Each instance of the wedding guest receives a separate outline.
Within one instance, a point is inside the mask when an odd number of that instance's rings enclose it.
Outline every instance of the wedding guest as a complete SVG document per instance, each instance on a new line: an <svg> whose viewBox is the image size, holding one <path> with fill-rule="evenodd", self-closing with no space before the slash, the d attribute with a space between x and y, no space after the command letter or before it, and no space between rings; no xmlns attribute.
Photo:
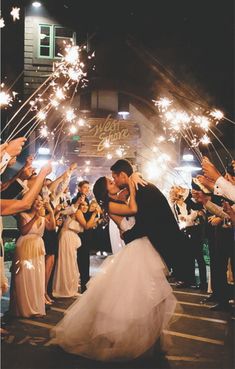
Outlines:
<svg viewBox="0 0 235 369"><path fill-rule="evenodd" d="M82 233L79 234L81 241L81 247L77 251L77 262L80 274L81 294L86 290L86 285L88 282L90 277L89 273L90 267L90 247L91 237L90 230L96 226L99 219L97 216L98 212L97 206L94 211L89 213L88 210L89 209L86 201L83 201L79 206L75 216L77 220L82 228Z"/></svg>
<svg viewBox="0 0 235 369"><path fill-rule="evenodd" d="M90 186L89 181L85 180L78 182L78 192L74 199L73 197L72 203L74 203L79 199L77 198L82 197L82 200L87 202L88 206L89 205L89 201L88 197L90 193Z"/></svg>
<svg viewBox="0 0 235 369"><path fill-rule="evenodd" d="M50 230L54 229L55 225L55 221L53 211L48 203L43 204L41 196L38 196L29 212L21 213L19 217L19 227L21 235L17 241L12 266L12 282L10 306L10 311L12 315L19 317L40 317L46 315L45 308L45 250L42 237L45 229L45 227ZM49 216L45 218L45 209L47 209Z"/></svg>
<svg viewBox="0 0 235 369"><path fill-rule="evenodd" d="M71 297L78 296L79 276L79 271L77 263L77 250L81 245L81 241L78 235L83 229L80 224L73 215L67 215L67 216L60 231L59 239L58 258L56 263L54 276L53 279L52 293L53 297L67 297L65 298Z"/></svg>

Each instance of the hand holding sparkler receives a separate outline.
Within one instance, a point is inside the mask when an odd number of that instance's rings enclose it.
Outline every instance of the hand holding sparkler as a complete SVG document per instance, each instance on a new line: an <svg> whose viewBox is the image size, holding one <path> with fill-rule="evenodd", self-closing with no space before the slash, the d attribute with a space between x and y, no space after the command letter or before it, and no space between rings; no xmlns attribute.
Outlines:
<svg viewBox="0 0 235 369"><path fill-rule="evenodd" d="M223 209L229 216L233 225L234 228L235 226L235 212L231 206L228 202L224 201L223 204Z"/></svg>
<svg viewBox="0 0 235 369"><path fill-rule="evenodd" d="M205 186L208 190L213 191L214 187L214 184L215 182L209 179L202 175L198 175L197 178L201 185Z"/></svg>
<svg viewBox="0 0 235 369"><path fill-rule="evenodd" d="M206 177L212 181L216 182L216 181L220 176L221 178L221 174L216 168L210 161L207 157L203 157L202 163L202 167L205 177Z"/></svg>
<svg viewBox="0 0 235 369"><path fill-rule="evenodd" d="M21 152L24 145L27 139L25 137L21 137L10 141L7 146L5 150L11 157L18 156Z"/></svg>
<svg viewBox="0 0 235 369"><path fill-rule="evenodd" d="M41 174L45 175L45 177L51 173L52 169L52 165L51 161L47 161L49 162L44 166L41 168L40 173Z"/></svg>
<svg viewBox="0 0 235 369"><path fill-rule="evenodd" d="M6 151L7 145L8 147L8 143L7 142L0 145L0 160L1 160Z"/></svg>
<svg viewBox="0 0 235 369"><path fill-rule="evenodd" d="M70 171L72 171L76 169L77 169L77 163L72 163L69 168Z"/></svg>

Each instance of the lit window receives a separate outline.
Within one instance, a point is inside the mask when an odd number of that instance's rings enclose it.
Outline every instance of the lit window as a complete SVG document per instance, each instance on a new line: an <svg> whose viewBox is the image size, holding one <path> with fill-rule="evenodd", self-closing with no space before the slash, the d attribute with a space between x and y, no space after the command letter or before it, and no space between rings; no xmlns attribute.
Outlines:
<svg viewBox="0 0 235 369"><path fill-rule="evenodd" d="M65 44L69 44L76 43L75 33L68 29L60 26L54 25L50 25L40 24L39 27L39 57L42 58L52 59L60 57L57 54L63 54L63 49L64 51Z"/></svg>

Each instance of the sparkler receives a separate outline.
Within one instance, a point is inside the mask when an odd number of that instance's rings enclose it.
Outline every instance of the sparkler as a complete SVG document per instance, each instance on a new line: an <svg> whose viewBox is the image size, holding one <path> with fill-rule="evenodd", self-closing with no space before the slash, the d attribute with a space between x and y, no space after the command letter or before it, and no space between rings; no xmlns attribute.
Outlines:
<svg viewBox="0 0 235 369"><path fill-rule="evenodd" d="M19 16L20 8L14 7L12 7L12 12L11 10L10 14L13 18L13 21L21 19L20 18L20 14Z"/></svg>
<svg viewBox="0 0 235 369"><path fill-rule="evenodd" d="M161 117L163 121L164 129L165 133L167 133L167 140L173 142L173 143L182 136L187 142L190 147L195 150L195 151L200 158L201 154L198 148L199 144L207 145L211 143L210 137L207 135L210 130L210 126L216 125L224 116L221 111L216 109L211 111L207 111L204 115L200 113L199 109L197 107L198 114L190 114L184 111L175 109L173 106L173 102L166 98L161 98L153 103L157 106L161 114ZM158 141L159 143L164 141L159 136Z"/></svg>
<svg viewBox="0 0 235 369"><path fill-rule="evenodd" d="M0 21L0 28L1 28L5 27L5 23L3 18L1 16Z"/></svg>

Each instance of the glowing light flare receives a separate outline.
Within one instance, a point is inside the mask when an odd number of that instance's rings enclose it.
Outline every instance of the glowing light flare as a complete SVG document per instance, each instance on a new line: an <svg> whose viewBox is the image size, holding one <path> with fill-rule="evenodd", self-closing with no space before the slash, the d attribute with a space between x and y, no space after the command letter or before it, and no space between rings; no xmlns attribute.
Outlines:
<svg viewBox="0 0 235 369"><path fill-rule="evenodd" d="M39 111L37 115L37 118L42 121L46 119L47 114L43 111Z"/></svg>
<svg viewBox="0 0 235 369"><path fill-rule="evenodd" d="M211 141L209 137L207 137L209 136L205 134L200 140L201 143L205 145L207 145L211 143Z"/></svg>
<svg viewBox="0 0 235 369"><path fill-rule="evenodd" d="M77 131L77 127L75 125L71 125L69 128L69 130L71 134L75 134Z"/></svg>
<svg viewBox="0 0 235 369"><path fill-rule="evenodd" d="M160 167L159 166L159 162L158 164L156 160L151 160L151 161L147 163L145 170L146 173L146 177L150 180L156 179L160 177L162 173L162 171Z"/></svg>
<svg viewBox="0 0 235 369"><path fill-rule="evenodd" d="M34 264L33 266L32 260L23 260L23 266L27 269L35 269Z"/></svg>
<svg viewBox="0 0 235 369"><path fill-rule="evenodd" d="M153 100L155 107L156 105L159 109L159 110L163 111L167 110L172 103L172 101L167 98L163 97L158 100Z"/></svg>
<svg viewBox="0 0 235 369"><path fill-rule="evenodd" d="M85 121L83 118L79 118L78 123L79 126L84 126L86 122Z"/></svg>
<svg viewBox="0 0 235 369"><path fill-rule="evenodd" d="M20 13L19 15L20 11L20 8L14 7L12 7L12 9L10 13L10 14L13 18L13 21L21 19L20 18Z"/></svg>
<svg viewBox="0 0 235 369"><path fill-rule="evenodd" d="M110 144L109 140L105 140L104 145L105 148L110 148L111 144Z"/></svg>
<svg viewBox="0 0 235 369"><path fill-rule="evenodd" d="M124 148L120 147L117 149L116 148L116 152L117 156L122 157L124 157L122 156L126 153L125 152Z"/></svg>
<svg viewBox="0 0 235 369"><path fill-rule="evenodd" d="M69 122L73 121L76 117L75 113L74 115L74 111L73 109L69 109L66 113L65 116L66 114L66 120Z"/></svg>
<svg viewBox="0 0 235 369"><path fill-rule="evenodd" d="M49 133L48 130L47 126L44 126L40 128L40 136L43 137L47 137Z"/></svg>
<svg viewBox="0 0 235 369"><path fill-rule="evenodd" d="M9 95L11 94L9 94L4 91L0 91L0 107L2 107L8 105L9 105L12 100L12 97Z"/></svg>
<svg viewBox="0 0 235 369"><path fill-rule="evenodd" d="M107 159L110 160L113 158L112 154L108 153L106 156Z"/></svg>
<svg viewBox="0 0 235 369"><path fill-rule="evenodd" d="M1 28L5 27L5 23L3 18L1 16L0 21L0 28Z"/></svg>
<svg viewBox="0 0 235 369"><path fill-rule="evenodd" d="M74 46L68 45L65 49L65 53L66 53L64 58L65 62L69 63L70 64L75 65L79 60L79 50L78 46Z"/></svg>
<svg viewBox="0 0 235 369"><path fill-rule="evenodd" d="M210 114L213 118L219 121L220 120L224 118L224 115L222 111L216 109L212 111L211 110Z"/></svg>
<svg viewBox="0 0 235 369"><path fill-rule="evenodd" d="M55 91L55 97L60 100L66 99L65 98L65 96L63 91L62 88L57 88Z"/></svg>
<svg viewBox="0 0 235 369"><path fill-rule="evenodd" d="M162 134L161 137L160 135L157 139L157 142L160 143L164 142L166 139Z"/></svg>
<svg viewBox="0 0 235 369"><path fill-rule="evenodd" d="M51 105L56 108L59 106L59 102L57 100L53 99L51 101Z"/></svg>
<svg viewBox="0 0 235 369"><path fill-rule="evenodd" d="M201 128L206 131L208 131L210 123L210 122L208 118L204 116L194 116L194 122Z"/></svg>

